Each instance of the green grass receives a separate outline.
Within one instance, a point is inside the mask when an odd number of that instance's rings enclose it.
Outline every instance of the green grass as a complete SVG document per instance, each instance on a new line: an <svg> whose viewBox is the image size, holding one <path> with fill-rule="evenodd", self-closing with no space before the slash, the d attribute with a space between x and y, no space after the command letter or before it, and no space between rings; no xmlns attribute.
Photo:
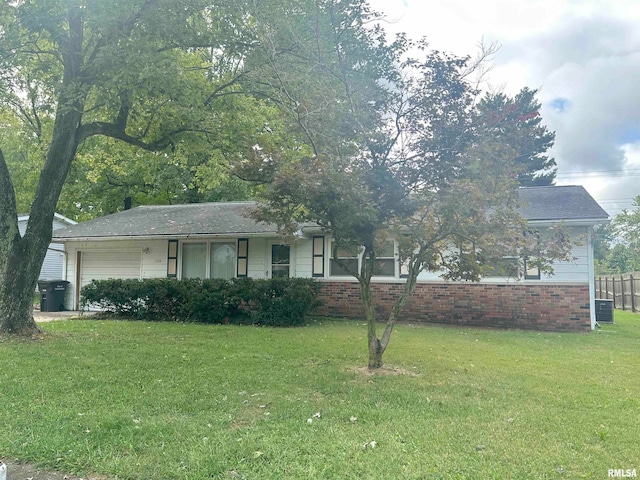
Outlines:
<svg viewBox="0 0 640 480"><path fill-rule="evenodd" d="M477 479L607 478L608 468L640 469L638 434L640 427L640 316L616 311L616 323L588 335L399 325L384 360L400 374L370 375L355 369L366 364L366 330L361 322L322 321L303 328L288 329L103 321L63 321L43 324L45 339L31 343L9 340L0 341L0 458L33 461L42 466L79 474L93 472L120 479L202 479L206 478Z"/></svg>

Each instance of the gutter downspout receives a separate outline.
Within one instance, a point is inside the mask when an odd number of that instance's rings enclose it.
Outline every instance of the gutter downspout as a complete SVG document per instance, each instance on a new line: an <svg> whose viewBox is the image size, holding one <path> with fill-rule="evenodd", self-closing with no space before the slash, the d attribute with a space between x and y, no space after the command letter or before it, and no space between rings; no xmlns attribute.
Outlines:
<svg viewBox="0 0 640 480"><path fill-rule="evenodd" d="M67 281L67 275L68 271L67 264L68 259L67 252L63 250L63 279ZM65 298L63 303L66 309L67 304L68 306L67 300L67 296L70 290L71 289L67 288L65 294ZM69 285L70 283L66 284Z"/></svg>
<svg viewBox="0 0 640 480"><path fill-rule="evenodd" d="M594 227L589 227L587 231L588 266L589 284L589 298L590 314L591 330L595 330L596 326L595 297L595 270L594 263L593 240Z"/></svg>

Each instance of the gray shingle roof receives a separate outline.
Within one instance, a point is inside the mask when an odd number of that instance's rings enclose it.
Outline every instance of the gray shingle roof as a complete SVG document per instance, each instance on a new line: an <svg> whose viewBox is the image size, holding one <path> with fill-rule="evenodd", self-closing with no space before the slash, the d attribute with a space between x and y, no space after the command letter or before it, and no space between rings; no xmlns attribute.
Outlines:
<svg viewBox="0 0 640 480"><path fill-rule="evenodd" d="M603 222L608 219L608 215L582 186L548 186L544 187L527 187L519 189L520 212L528 221L562 220L569 221L590 220Z"/></svg>
<svg viewBox="0 0 640 480"><path fill-rule="evenodd" d="M275 225L259 223L249 217L250 212L255 206L256 202L220 202L193 204L152 206L142 206L59 229L54 232L54 240L123 237L163 237L167 236L182 237L205 235L244 236L258 235L273 236L277 235L277 229ZM585 223L600 223L608 220L608 215L587 192L582 186L552 186L550 187L529 187L520 189L521 213L528 221L585 221Z"/></svg>
<svg viewBox="0 0 640 480"><path fill-rule="evenodd" d="M105 216L55 231L55 237L61 239L119 237L188 236L209 235L213 234L238 236L262 234L263 235L276 234L277 230L276 226L259 223L249 217L250 210L255 206L255 202L220 202L218 203L209 203L151 206L142 206Z"/></svg>

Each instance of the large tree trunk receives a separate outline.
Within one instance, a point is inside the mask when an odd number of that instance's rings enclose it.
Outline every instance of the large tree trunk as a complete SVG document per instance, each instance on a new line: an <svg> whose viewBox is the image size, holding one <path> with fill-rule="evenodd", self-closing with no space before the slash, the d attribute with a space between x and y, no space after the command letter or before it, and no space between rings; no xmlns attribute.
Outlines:
<svg viewBox="0 0 640 480"><path fill-rule="evenodd" d="M18 230L15 194L5 160L0 151L0 332L19 335L31 335L39 330L32 316L33 299L38 278L52 235L52 224L58 200L77 150L79 140L78 133L88 89L80 80L82 65L82 23L80 10L70 11L68 36L59 41L65 45L63 51L64 75L56 107L56 113L51 141L39 179L25 234L21 237Z"/></svg>
<svg viewBox="0 0 640 480"><path fill-rule="evenodd" d="M0 155L0 187L4 191L0 196L0 264L0 332L19 335L31 335L39 331L33 319L32 312L35 290L39 275L52 235L52 225L58 199L77 149L75 133L79 124L80 114L76 112L70 112L56 118L53 139L41 174L34 201L32 205L25 235L21 237L18 230L15 197L8 170L4 158Z"/></svg>
<svg viewBox="0 0 640 480"><path fill-rule="evenodd" d="M41 173L25 234L21 237L18 230L15 196L7 166L4 157L0 154L0 230L0 302L0 332L19 335L31 335L39 331L32 315L33 300L39 275L52 235L52 225L58 199L77 149L76 133L81 119L81 110L75 101L70 105L58 104L58 112L54 125L54 133L44 166Z"/></svg>
<svg viewBox="0 0 640 480"><path fill-rule="evenodd" d="M19 234L14 190L10 180L9 173L1 149L0 151L0 333L27 335L32 335L40 331L32 318L32 304L37 280L40 269L38 268L33 279L32 269L26 265L33 260L28 248L27 242Z"/></svg>
<svg viewBox="0 0 640 480"><path fill-rule="evenodd" d="M0 255L6 255L6 268L0 274L0 333L30 336L40 332L32 316L32 312L35 289L44 256L43 254L29 255L29 246L23 238L19 238L13 245L8 254L3 251ZM44 250L46 255L46 244Z"/></svg>

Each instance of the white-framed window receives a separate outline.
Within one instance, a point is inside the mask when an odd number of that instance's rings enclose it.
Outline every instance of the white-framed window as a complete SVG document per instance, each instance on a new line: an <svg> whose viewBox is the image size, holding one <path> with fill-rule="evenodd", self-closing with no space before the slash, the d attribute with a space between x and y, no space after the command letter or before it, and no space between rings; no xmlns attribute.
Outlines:
<svg viewBox="0 0 640 480"><path fill-rule="evenodd" d="M359 272L359 256L356 252L351 252L341 248L335 249L335 243L332 239L330 246L330 255L329 276L351 276L353 272ZM337 263L339 259L341 264Z"/></svg>
<svg viewBox="0 0 640 480"><path fill-rule="evenodd" d="M395 246L393 241L386 241L376 253L376 257L374 269L374 276L396 277L396 263Z"/></svg>
<svg viewBox="0 0 640 480"><path fill-rule="evenodd" d="M212 242L209 249L210 253L209 264L209 278L230 279L235 277L236 267L236 242Z"/></svg>
<svg viewBox="0 0 640 480"><path fill-rule="evenodd" d="M329 276L350 276L352 271L359 272L362 259L362 254L353 252L338 248L336 258L334 258L334 241L330 241L329 262ZM373 275L379 277L397 277L397 267L398 263L395 248L395 242L391 241L386 241L382 246L378 252L376 252L376 257ZM344 267L338 263L338 259L344 266Z"/></svg>
<svg viewBox="0 0 640 480"><path fill-rule="evenodd" d="M506 255L491 264L484 267L483 278L508 278L515 279L520 278L521 272L521 258L516 255Z"/></svg>
<svg viewBox="0 0 640 480"><path fill-rule="evenodd" d="M524 280L541 280L541 273L540 269L538 265L533 265L529 264L525 258L524 263Z"/></svg>
<svg viewBox="0 0 640 480"><path fill-rule="evenodd" d="M289 278L291 275L291 248L289 244L271 244L271 278Z"/></svg>
<svg viewBox="0 0 640 480"><path fill-rule="evenodd" d="M203 279L207 278L207 242L190 242L182 244L182 262L181 277L185 279L194 278L198 278Z"/></svg>
<svg viewBox="0 0 640 480"><path fill-rule="evenodd" d="M541 280L541 273L539 265L534 265L535 261L529 261L529 258L525 258L523 262L524 280ZM539 257L539 252L540 232L536 230L532 230L525 232L525 237L531 237L535 238L536 244L535 250L534 257Z"/></svg>
<svg viewBox="0 0 640 480"><path fill-rule="evenodd" d="M213 241L190 241L182 243L181 268L181 278L185 279L190 278L199 278L204 279L208 278L229 279L236 277L237 256L236 258L237 244L235 240L217 240Z"/></svg>

